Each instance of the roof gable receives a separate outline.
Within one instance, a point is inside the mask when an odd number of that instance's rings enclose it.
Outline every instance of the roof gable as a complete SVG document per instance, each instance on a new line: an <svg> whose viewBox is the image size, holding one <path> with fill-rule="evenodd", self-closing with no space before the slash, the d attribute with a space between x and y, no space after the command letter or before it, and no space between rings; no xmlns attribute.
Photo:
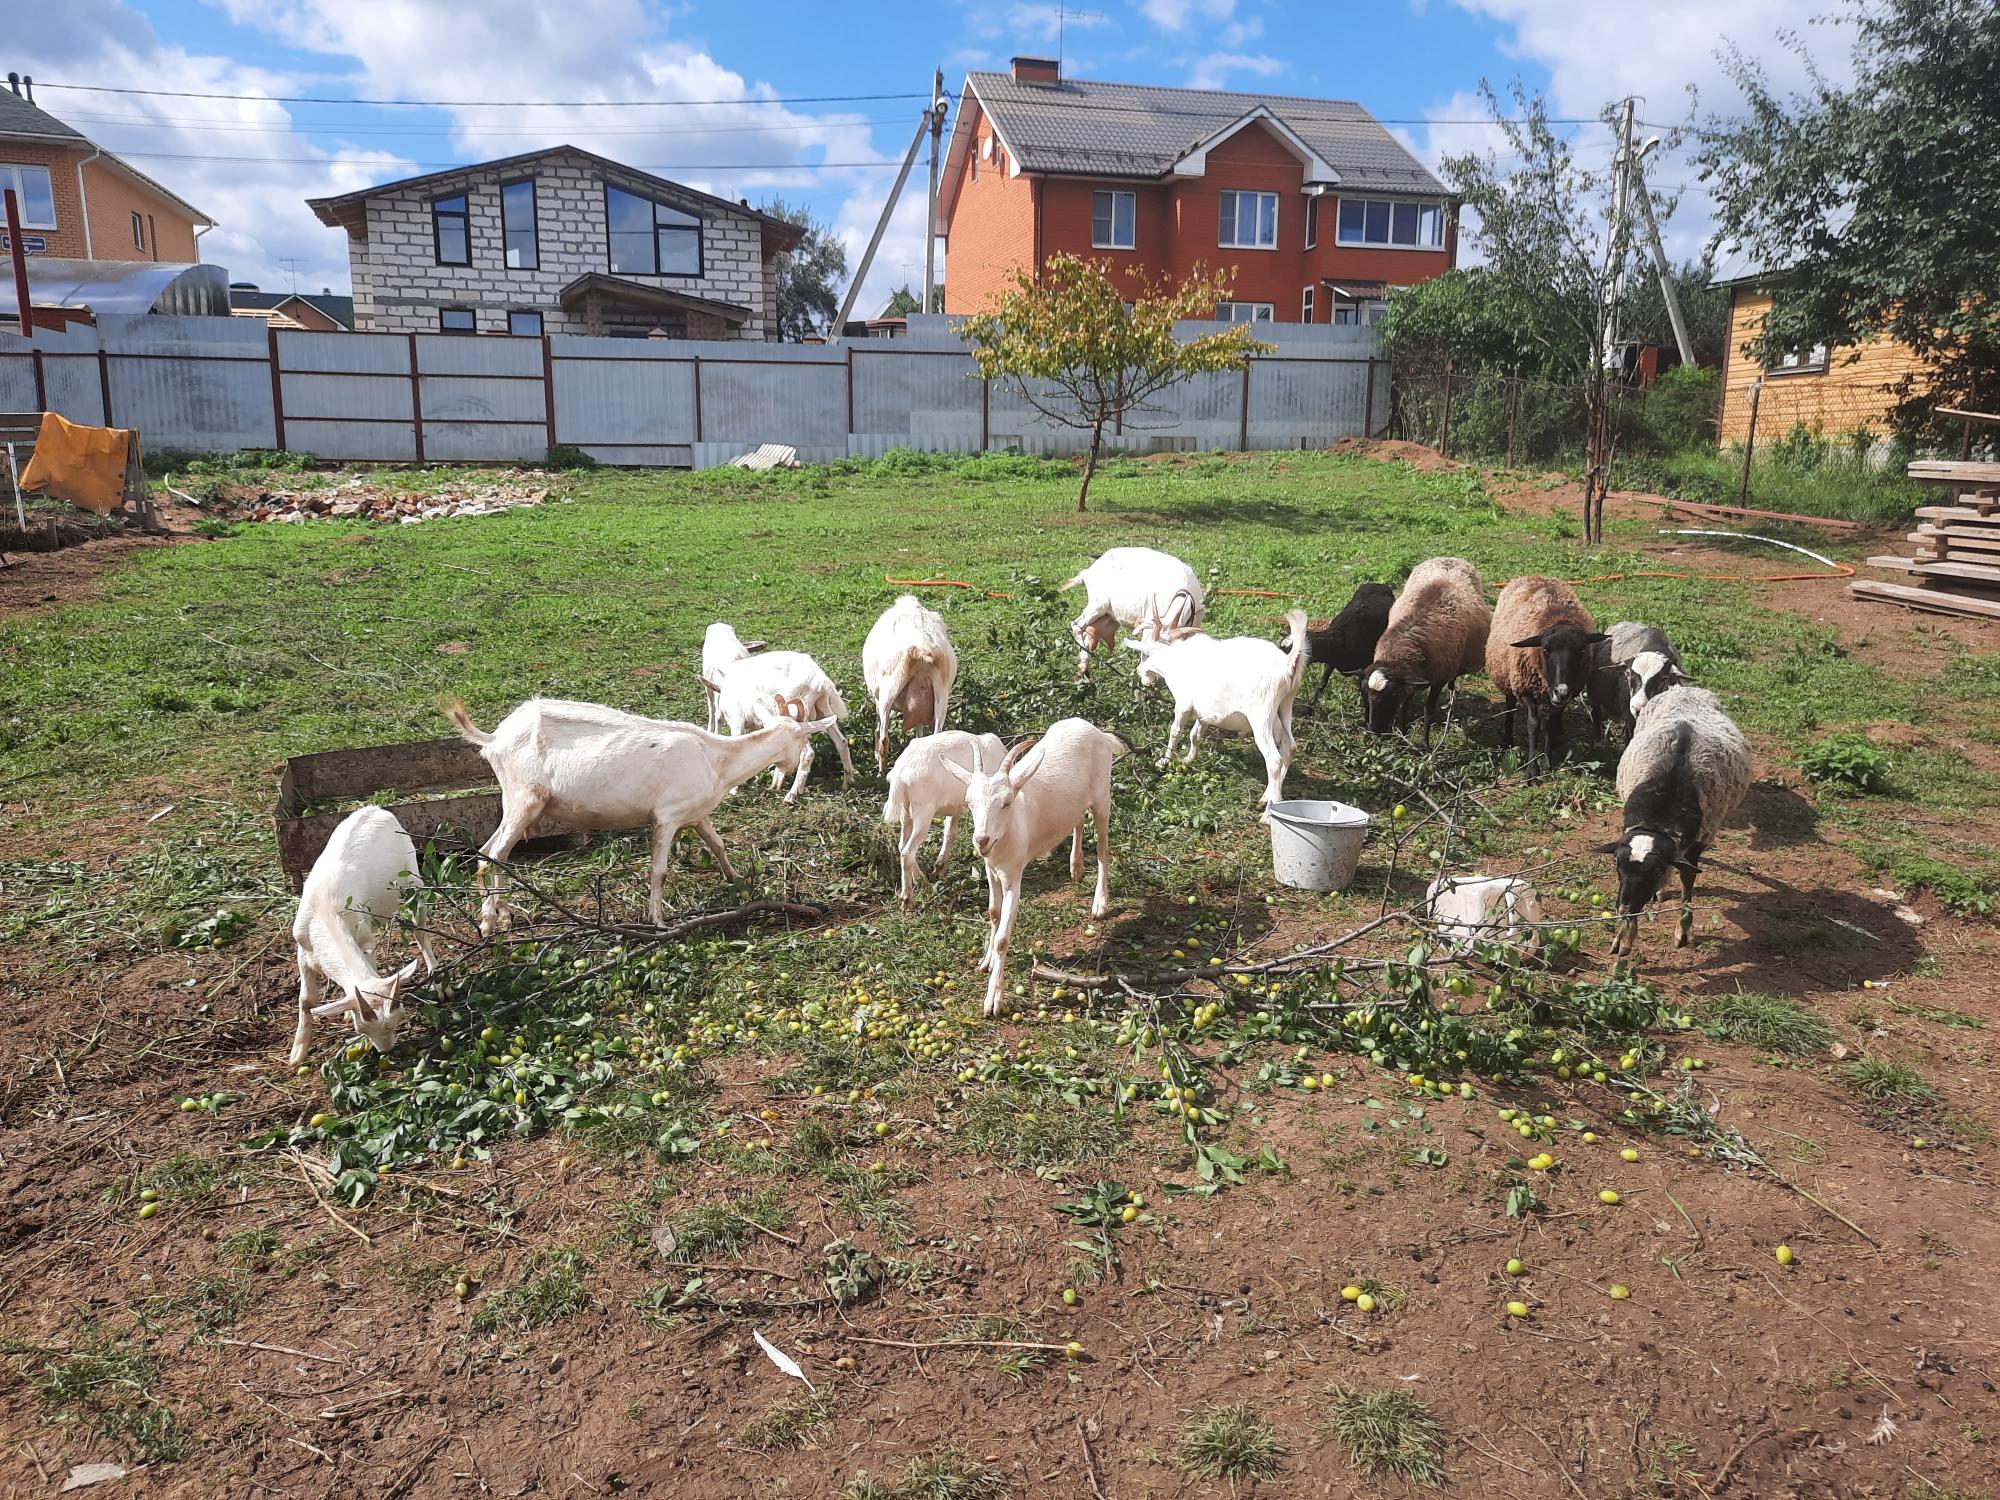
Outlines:
<svg viewBox="0 0 2000 1500"><path fill-rule="evenodd" d="M1205 175L1208 153L1253 125L1261 125L1302 161L1305 184L1337 184L1341 179L1339 173L1329 164L1281 118L1265 106L1260 105L1189 149L1173 166L1174 175L1196 177Z"/></svg>

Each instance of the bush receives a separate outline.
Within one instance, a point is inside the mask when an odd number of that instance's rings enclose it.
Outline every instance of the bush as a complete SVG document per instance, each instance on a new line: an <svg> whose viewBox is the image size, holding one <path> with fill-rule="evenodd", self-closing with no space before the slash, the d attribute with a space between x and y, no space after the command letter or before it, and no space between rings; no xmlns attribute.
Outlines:
<svg viewBox="0 0 2000 1500"><path fill-rule="evenodd" d="M1720 390L1720 370L1679 365L1661 374L1647 393L1643 410L1644 437L1658 450L1666 452L1712 447L1715 439L1715 421Z"/></svg>
<svg viewBox="0 0 2000 1500"><path fill-rule="evenodd" d="M1836 733L1807 748L1800 754L1800 768L1809 779L1819 784L1838 784L1863 792L1884 791L1888 782L1889 757L1859 735Z"/></svg>
<svg viewBox="0 0 2000 1500"><path fill-rule="evenodd" d="M600 466L599 461L581 448L571 444L560 444L549 448L542 462L542 467L549 470L566 471L589 470Z"/></svg>

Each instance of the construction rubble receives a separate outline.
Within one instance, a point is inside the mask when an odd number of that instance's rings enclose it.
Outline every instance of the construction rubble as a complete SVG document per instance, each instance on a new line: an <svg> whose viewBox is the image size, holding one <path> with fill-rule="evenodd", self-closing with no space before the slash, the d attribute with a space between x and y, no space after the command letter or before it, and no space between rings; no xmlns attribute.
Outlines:
<svg viewBox="0 0 2000 1500"><path fill-rule="evenodd" d="M294 489L230 484L213 497L185 497L208 514L232 521L298 522L323 518L409 524L440 518L488 515L542 503L550 497L549 477L545 472L510 470L482 474L476 481L447 483L434 489L404 490L387 475L356 475L327 486Z"/></svg>

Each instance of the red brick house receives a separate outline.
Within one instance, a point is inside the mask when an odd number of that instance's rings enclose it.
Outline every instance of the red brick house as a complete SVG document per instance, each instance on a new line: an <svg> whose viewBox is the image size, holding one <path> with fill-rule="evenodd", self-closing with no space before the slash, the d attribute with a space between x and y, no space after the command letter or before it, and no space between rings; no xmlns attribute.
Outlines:
<svg viewBox="0 0 2000 1500"><path fill-rule="evenodd" d="M1064 80L1055 61L1021 57L1008 73L968 73L942 176L940 214L948 244L947 313L986 309L1017 266L1038 265L1062 251L1110 261L1114 268L1184 277L1198 266L1235 268L1233 299L1217 310L1221 318L1319 323L1375 321L1388 290L1437 276L1456 262L1455 208L1446 189L1357 103L1256 94Z"/></svg>

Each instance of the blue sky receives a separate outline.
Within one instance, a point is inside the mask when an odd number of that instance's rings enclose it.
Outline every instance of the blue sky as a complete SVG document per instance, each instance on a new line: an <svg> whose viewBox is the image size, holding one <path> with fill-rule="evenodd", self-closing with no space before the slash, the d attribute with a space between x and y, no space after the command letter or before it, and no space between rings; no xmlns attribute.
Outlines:
<svg viewBox="0 0 2000 1500"><path fill-rule="evenodd" d="M484 0L17 0L4 35L5 66L35 75L39 102L218 218L203 255L266 287L347 288L345 241L304 209L305 198L566 141L730 197L803 199L860 254L922 106L918 98L766 103L838 96L921 93L939 64L954 94L968 68L1003 68L1014 52L1053 53L1059 7L1041 0L941 0L928 4L763 0ZM1706 109L1730 104L1716 52L1726 36L1788 77L1792 64L1775 40L1780 27L1802 27L1828 0L1654 0L1642 6L1583 0L1102 0L1063 10L1061 50L1067 72L1101 78L1359 99L1424 157L1483 143L1474 93L1481 79L1522 79L1565 115L1594 116L1606 100L1633 90L1657 119L1682 118L1692 84ZM921 281L922 191L906 194L860 303L868 311L900 283ZM402 107L274 102L284 95L458 101L590 101L602 107ZM1707 225L1697 193L1668 230L1676 251L1696 248ZM65 89L71 83L220 94L220 99L150 97ZM1609 159L1609 134L1593 125L1580 130L1594 159Z"/></svg>

